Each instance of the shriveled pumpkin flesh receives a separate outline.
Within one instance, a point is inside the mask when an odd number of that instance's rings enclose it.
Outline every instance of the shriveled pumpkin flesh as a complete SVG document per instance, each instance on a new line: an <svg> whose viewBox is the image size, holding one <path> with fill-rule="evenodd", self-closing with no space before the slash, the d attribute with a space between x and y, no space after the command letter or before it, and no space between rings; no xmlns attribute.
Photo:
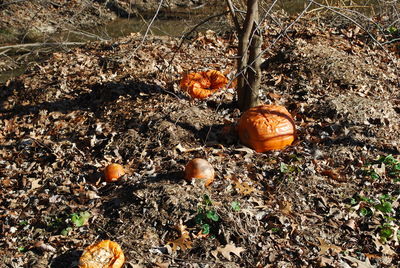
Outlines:
<svg viewBox="0 0 400 268"><path fill-rule="evenodd" d="M208 161L204 159L200 158L195 158L188 162L188 163L185 168L185 178L187 181L191 181L193 179L200 179L204 180L204 186L208 186L214 181L215 173L214 169Z"/></svg>
<svg viewBox="0 0 400 268"><path fill-rule="evenodd" d="M115 242L108 240L104 240L96 244L93 244L87 247L80 258L79 263L79 268L118 268L122 267L125 261L125 257L119 245Z"/></svg>
<svg viewBox="0 0 400 268"><path fill-rule="evenodd" d="M204 88L208 88L211 86L211 82L205 77L203 76L203 72L199 72L201 73L190 73L183 78L180 83L180 87L185 90L186 90L190 87L195 83L201 84L199 85Z"/></svg>
<svg viewBox="0 0 400 268"><path fill-rule="evenodd" d="M275 105L262 105L250 109L244 113L239 121L238 128L239 136L242 143L252 148L257 152L263 152L271 150L280 150L291 144L295 138L295 127L294 122L289 112L284 107Z"/></svg>
<svg viewBox="0 0 400 268"><path fill-rule="evenodd" d="M208 97L218 90L219 89L208 89L203 87L198 83L193 83L187 90L187 93L188 91L189 95L194 96L199 99L203 99Z"/></svg>
<svg viewBox="0 0 400 268"><path fill-rule="evenodd" d="M228 80L221 72L214 70L210 70L205 72L191 73L187 74L180 82L180 87L184 90L188 92L188 94L194 98L204 99L214 93L218 90L222 88L227 84Z"/></svg>
<svg viewBox="0 0 400 268"><path fill-rule="evenodd" d="M225 87L228 82L228 80L221 72L214 70L210 70L206 72L205 71L205 75L211 82L211 89L217 89L217 90L222 88Z"/></svg>

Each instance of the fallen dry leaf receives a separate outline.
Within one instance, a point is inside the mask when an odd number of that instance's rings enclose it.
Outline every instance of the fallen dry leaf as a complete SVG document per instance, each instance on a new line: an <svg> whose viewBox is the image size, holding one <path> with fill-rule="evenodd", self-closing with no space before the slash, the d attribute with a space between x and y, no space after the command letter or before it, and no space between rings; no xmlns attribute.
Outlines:
<svg viewBox="0 0 400 268"><path fill-rule="evenodd" d="M218 258L218 253L222 254L224 257L230 261L231 260L231 256L230 254L232 253L239 257L241 252L245 251L246 250L242 247L236 247L235 244L231 243L226 245L224 246L226 247L217 247L217 249L213 251L211 251L211 253L217 260Z"/></svg>
<svg viewBox="0 0 400 268"><path fill-rule="evenodd" d="M319 254L322 255L326 253L327 251L331 249L332 251L336 253L339 253L343 250L340 247L332 244L326 243L323 239L318 237L318 239L320 243L319 247L320 249Z"/></svg>
<svg viewBox="0 0 400 268"><path fill-rule="evenodd" d="M368 258L366 258L366 260L364 262L357 259L353 257L349 256L344 256L343 258L348 260L352 262L352 263L356 263L357 264L357 268L374 268L374 266L372 266Z"/></svg>
<svg viewBox="0 0 400 268"><path fill-rule="evenodd" d="M172 245L172 251L176 251L179 249L184 251L184 250L192 248L192 243L194 243L190 240L190 236L189 233L186 229L186 226L181 224L175 227L180 233L180 237L177 239L172 241L168 241L167 244L168 245Z"/></svg>
<svg viewBox="0 0 400 268"><path fill-rule="evenodd" d="M292 202L288 201L284 201L286 200L279 202L279 208L281 212L285 215L290 215L292 211Z"/></svg>

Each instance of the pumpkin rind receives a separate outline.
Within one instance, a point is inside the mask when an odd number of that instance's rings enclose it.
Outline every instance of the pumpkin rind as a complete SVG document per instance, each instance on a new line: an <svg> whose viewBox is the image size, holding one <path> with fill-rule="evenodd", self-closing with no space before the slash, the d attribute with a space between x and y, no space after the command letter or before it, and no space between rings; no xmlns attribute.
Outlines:
<svg viewBox="0 0 400 268"><path fill-rule="evenodd" d="M185 179L190 182L194 179L199 179L204 180L204 182L205 186L209 186L214 180L215 176L215 172L213 167L212 166L207 160L200 158L194 158L188 162L185 168Z"/></svg>
<svg viewBox="0 0 400 268"><path fill-rule="evenodd" d="M184 76L180 83L181 89L187 92L190 96L194 98L203 99L208 97L220 89L226 86L228 79L220 72L216 70L210 70L204 72L190 73Z"/></svg>
<svg viewBox="0 0 400 268"><path fill-rule="evenodd" d="M114 164L109 164L104 170L104 176L106 181L109 182L113 182L118 181L120 177L122 177L125 173L124 168L121 166L123 165L112 163Z"/></svg>
<svg viewBox="0 0 400 268"><path fill-rule="evenodd" d="M259 105L261 106L254 107L244 112L239 121L238 126L238 131L239 137L242 143L258 152L263 152L271 150L280 150L291 144L295 138L295 125L292 117L285 107L277 105Z"/></svg>
<svg viewBox="0 0 400 268"><path fill-rule="evenodd" d="M123 252L121 248L118 243L108 240L103 240L98 243L90 245L85 249L82 255L79 260L79 268L118 268L122 267L125 261L125 257Z"/></svg>

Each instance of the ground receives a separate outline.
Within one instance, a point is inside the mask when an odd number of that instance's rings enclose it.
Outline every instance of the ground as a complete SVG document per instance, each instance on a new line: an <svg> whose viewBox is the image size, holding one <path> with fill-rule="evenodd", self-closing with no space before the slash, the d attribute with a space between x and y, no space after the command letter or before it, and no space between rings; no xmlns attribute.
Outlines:
<svg viewBox="0 0 400 268"><path fill-rule="evenodd" d="M297 139L290 147L280 151L258 153L240 144L235 126L241 114L235 105L235 88L222 90L205 100L193 100L179 88L179 81L186 72L213 69L220 70L230 78L234 77L237 42L233 34L220 35L210 32L202 33L179 48L180 40L166 37L144 37L138 34L106 42L94 42L63 52L57 52L44 62L31 67L22 75L1 84L0 137L1 228L3 235L0 239L1 262L7 267L76 267L83 248L104 238L120 243L126 257L126 267L355 267L397 267L399 262L400 184L400 97L398 71L400 65L398 51L385 51L368 40L368 36L354 26L331 28L304 19L272 46L282 28L271 22L265 36L265 55L261 98L263 102L284 105L293 115L297 130ZM183 176L184 165L194 157L206 158L213 166L217 174L215 182L206 188L199 182L188 183ZM120 182L104 183L102 171L108 163L121 163L128 172ZM287 23L290 19L277 13L280 23Z"/></svg>

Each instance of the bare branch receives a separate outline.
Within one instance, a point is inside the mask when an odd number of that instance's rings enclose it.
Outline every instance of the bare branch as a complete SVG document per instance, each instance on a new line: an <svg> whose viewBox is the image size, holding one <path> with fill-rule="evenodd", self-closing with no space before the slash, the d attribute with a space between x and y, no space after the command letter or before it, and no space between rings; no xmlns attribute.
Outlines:
<svg viewBox="0 0 400 268"><path fill-rule="evenodd" d="M227 4L229 8L230 12L234 22L236 30L239 32L242 30L238 19L236 15L235 10L233 4L231 0L227 0Z"/></svg>
<svg viewBox="0 0 400 268"><path fill-rule="evenodd" d="M366 29L362 25L352 18L336 10L340 8L336 8L329 6L328 6L318 3L313 0L308 0L309 2L325 8L347 19L356 25L365 32L366 32L371 39L385 52L392 61L394 61L393 57L392 56L383 45L383 44L378 41L372 34L371 32L370 32ZM361 13L356 12L359 14Z"/></svg>
<svg viewBox="0 0 400 268"><path fill-rule="evenodd" d="M0 50L7 49L19 48L34 47L54 46L71 46L82 45L86 43L84 42L63 42L59 43L33 43L21 44L4 46L0 47Z"/></svg>
<svg viewBox="0 0 400 268"><path fill-rule="evenodd" d="M169 64L170 66L173 62L173 61L175 58L177 51L179 51L187 37L194 32L197 28L214 18L219 17L225 15L229 13L229 11L224 11L224 12L214 15L208 17L200 22L196 25L188 32L184 34L181 38L180 44L178 46L173 55L171 60L170 60Z"/></svg>
<svg viewBox="0 0 400 268"><path fill-rule="evenodd" d="M162 5L163 1L164 0L160 0L160 2L156 11L153 17L148 26L141 42L134 50L132 54L136 53L136 52L143 44L153 23L156 18L157 17Z"/></svg>

